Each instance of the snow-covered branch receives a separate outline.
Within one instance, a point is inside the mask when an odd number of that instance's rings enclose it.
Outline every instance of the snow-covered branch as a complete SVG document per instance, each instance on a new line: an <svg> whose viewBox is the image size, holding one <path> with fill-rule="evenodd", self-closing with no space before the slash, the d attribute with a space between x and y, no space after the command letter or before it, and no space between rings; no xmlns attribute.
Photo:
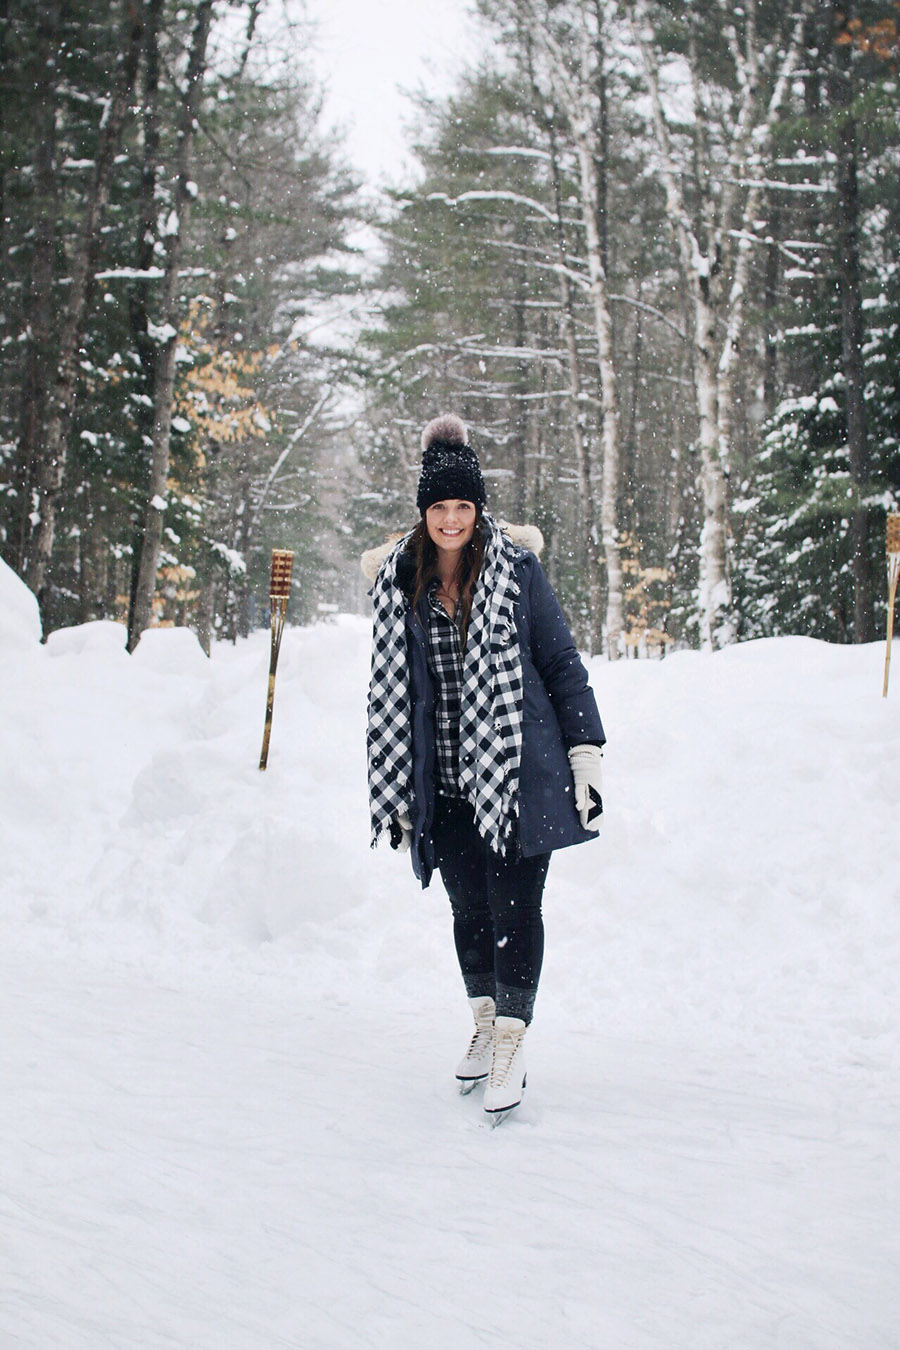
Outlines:
<svg viewBox="0 0 900 1350"><path fill-rule="evenodd" d="M558 217L541 203L534 199L509 190L471 190L454 197L444 193L430 193L425 200L432 201L440 201L451 207L473 201L506 201L514 204L526 206L535 211L552 224L557 224Z"/></svg>
<svg viewBox="0 0 900 1350"><path fill-rule="evenodd" d="M551 162L551 157L547 151L535 147L521 146L493 146L491 147L459 147L457 153L479 156L530 158L545 162Z"/></svg>
<svg viewBox="0 0 900 1350"><path fill-rule="evenodd" d="M463 354L480 358L502 358L516 360L533 360L555 362L566 359L566 351L530 347L502 346L498 344L494 346L461 346L459 349Z"/></svg>
<svg viewBox="0 0 900 1350"><path fill-rule="evenodd" d="M524 266L566 277L573 285L590 294L591 286L590 280L580 272L571 268L560 262L543 261L537 258L529 257L514 260ZM514 251L514 246L508 244L504 241L486 241L497 248Z"/></svg>
<svg viewBox="0 0 900 1350"><path fill-rule="evenodd" d="M723 182L730 183L737 187L763 190L797 192L825 195L834 193L836 189L828 184L794 183L770 179L738 178L740 179L722 179Z"/></svg>

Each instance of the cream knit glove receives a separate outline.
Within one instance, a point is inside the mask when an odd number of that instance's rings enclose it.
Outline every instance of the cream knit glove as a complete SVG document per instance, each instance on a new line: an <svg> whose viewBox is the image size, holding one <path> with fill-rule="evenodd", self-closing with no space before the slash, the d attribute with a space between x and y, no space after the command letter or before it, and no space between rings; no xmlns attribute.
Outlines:
<svg viewBox="0 0 900 1350"><path fill-rule="evenodd" d="M578 811L582 827L593 832L600 832L603 808L602 797L602 750L598 745L586 744L573 747L567 752L573 775L575 790L575 804Z"/></svg>
<svg viewBox="0 0 900 1350"><path fill-rule="evenodd" d="M409 815L405 812L400 812L391 819L389 827L390 843L393 849L403 853L409 850L413 836L413 828Z"/></svg>

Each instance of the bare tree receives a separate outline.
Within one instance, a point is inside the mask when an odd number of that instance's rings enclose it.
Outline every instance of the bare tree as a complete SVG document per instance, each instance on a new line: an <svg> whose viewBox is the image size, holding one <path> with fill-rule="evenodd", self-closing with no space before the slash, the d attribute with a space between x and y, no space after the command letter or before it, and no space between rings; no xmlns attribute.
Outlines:
<svg viewBox="0 0 900 1350"><path fill-rule="evenodd" d="M602 187L597 167L604 164L603 125L603 7L594 0L579 0L573 11L577 29L577 59L573 63L571 54L554 33L549 9L534 0L518 0L517 7L554 95L565 114L577 159L581 217L584 229L592 314L600 372L602 468L600 516L600 530L607 575L606 608L606 650L610 660L619 657L624 623L624 596L618 525L619 461L620 457L618 381L608 289L605 250L605 172ZM585 507L593 516L593 505L586 443L581 435L576 440L583 486L587 491ZM590 519L589 528L593 534L594 521ZM596 580L591 588L596 597Z"/></svg>
<svg viewBox="0 0 900 1350"><path fill-rule="evenodd" d="M583 380L577 337L574 284L568 265L568 239L563 217L560 163L555 119L549 114L546 119L557 222L556 228L561 302L560 320L567 354L571 427L577 469L581 507L587 546L588 576L592 640L598 643L601 635L603 607L600 541L592 476L590 446L584 421Z"/></svg>
<svg viewBox="0 0 900 1350"><path fill-rule="evenodd" d="M679 160L670 123L662 98L658 55L647 0L634 0L628 9L651 102L653 127L670 222L676 238L681 274L693 310L692 363L699 426L700 474L704 516L700 548L700 616L702 645L711 649L732 641L735 633L729 565L727 506L727 473L733 432L735 367L742 336L756 220L765 186L764 168L773 133L799 55L808 2L795 9L783 47L761 44L757 24L757 0L747 0L741 36L723 8L723 25L733 69L736 94L731 114L724 114L716 130L725 142L724 163L712 155L707 135L713 112L706 104L693 31L686 60L691 83L697 128L692 147L696 171L689 174ZM682 184L690 176L699 206L689 209Z"/></svg>

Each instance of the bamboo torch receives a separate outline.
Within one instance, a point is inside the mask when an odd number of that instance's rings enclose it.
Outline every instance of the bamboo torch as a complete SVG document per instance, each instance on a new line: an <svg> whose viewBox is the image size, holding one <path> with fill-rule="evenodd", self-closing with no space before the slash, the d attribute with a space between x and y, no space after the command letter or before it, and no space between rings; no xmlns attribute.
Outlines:
<svg viewBox="0 0 900 1350"><path fill-rule="evenodd" d="M900 570L900 514L894 513L887 516L886 541L888 590L887 634L883 691L883 697L887 697L889 679L894 613Z"/></svg>
<svg viewBox="0 0 900 1350"><path fill-rule="evenodd" d="M272 550L269 600L270 604L270 628L271 648L265 725L259 766L260 770L266 770L271 731L276 673L289 596L294 552L289 550Z"/></svg>

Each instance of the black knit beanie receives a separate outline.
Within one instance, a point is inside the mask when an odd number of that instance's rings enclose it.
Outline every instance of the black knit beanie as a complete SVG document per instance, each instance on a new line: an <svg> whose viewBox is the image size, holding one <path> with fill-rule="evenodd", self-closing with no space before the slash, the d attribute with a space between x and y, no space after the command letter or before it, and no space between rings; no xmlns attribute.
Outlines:
<svg viewBox="0 0 900 1350"><path fill-rule="evenodd" d="M422 515L436 502L451 499L470 501L482 509L486 502L485 484L477 456L468 444L465 425L459 417L453 414L444 414L429 422L422 432L422 467L416 499L418 508Z"/></svg>

